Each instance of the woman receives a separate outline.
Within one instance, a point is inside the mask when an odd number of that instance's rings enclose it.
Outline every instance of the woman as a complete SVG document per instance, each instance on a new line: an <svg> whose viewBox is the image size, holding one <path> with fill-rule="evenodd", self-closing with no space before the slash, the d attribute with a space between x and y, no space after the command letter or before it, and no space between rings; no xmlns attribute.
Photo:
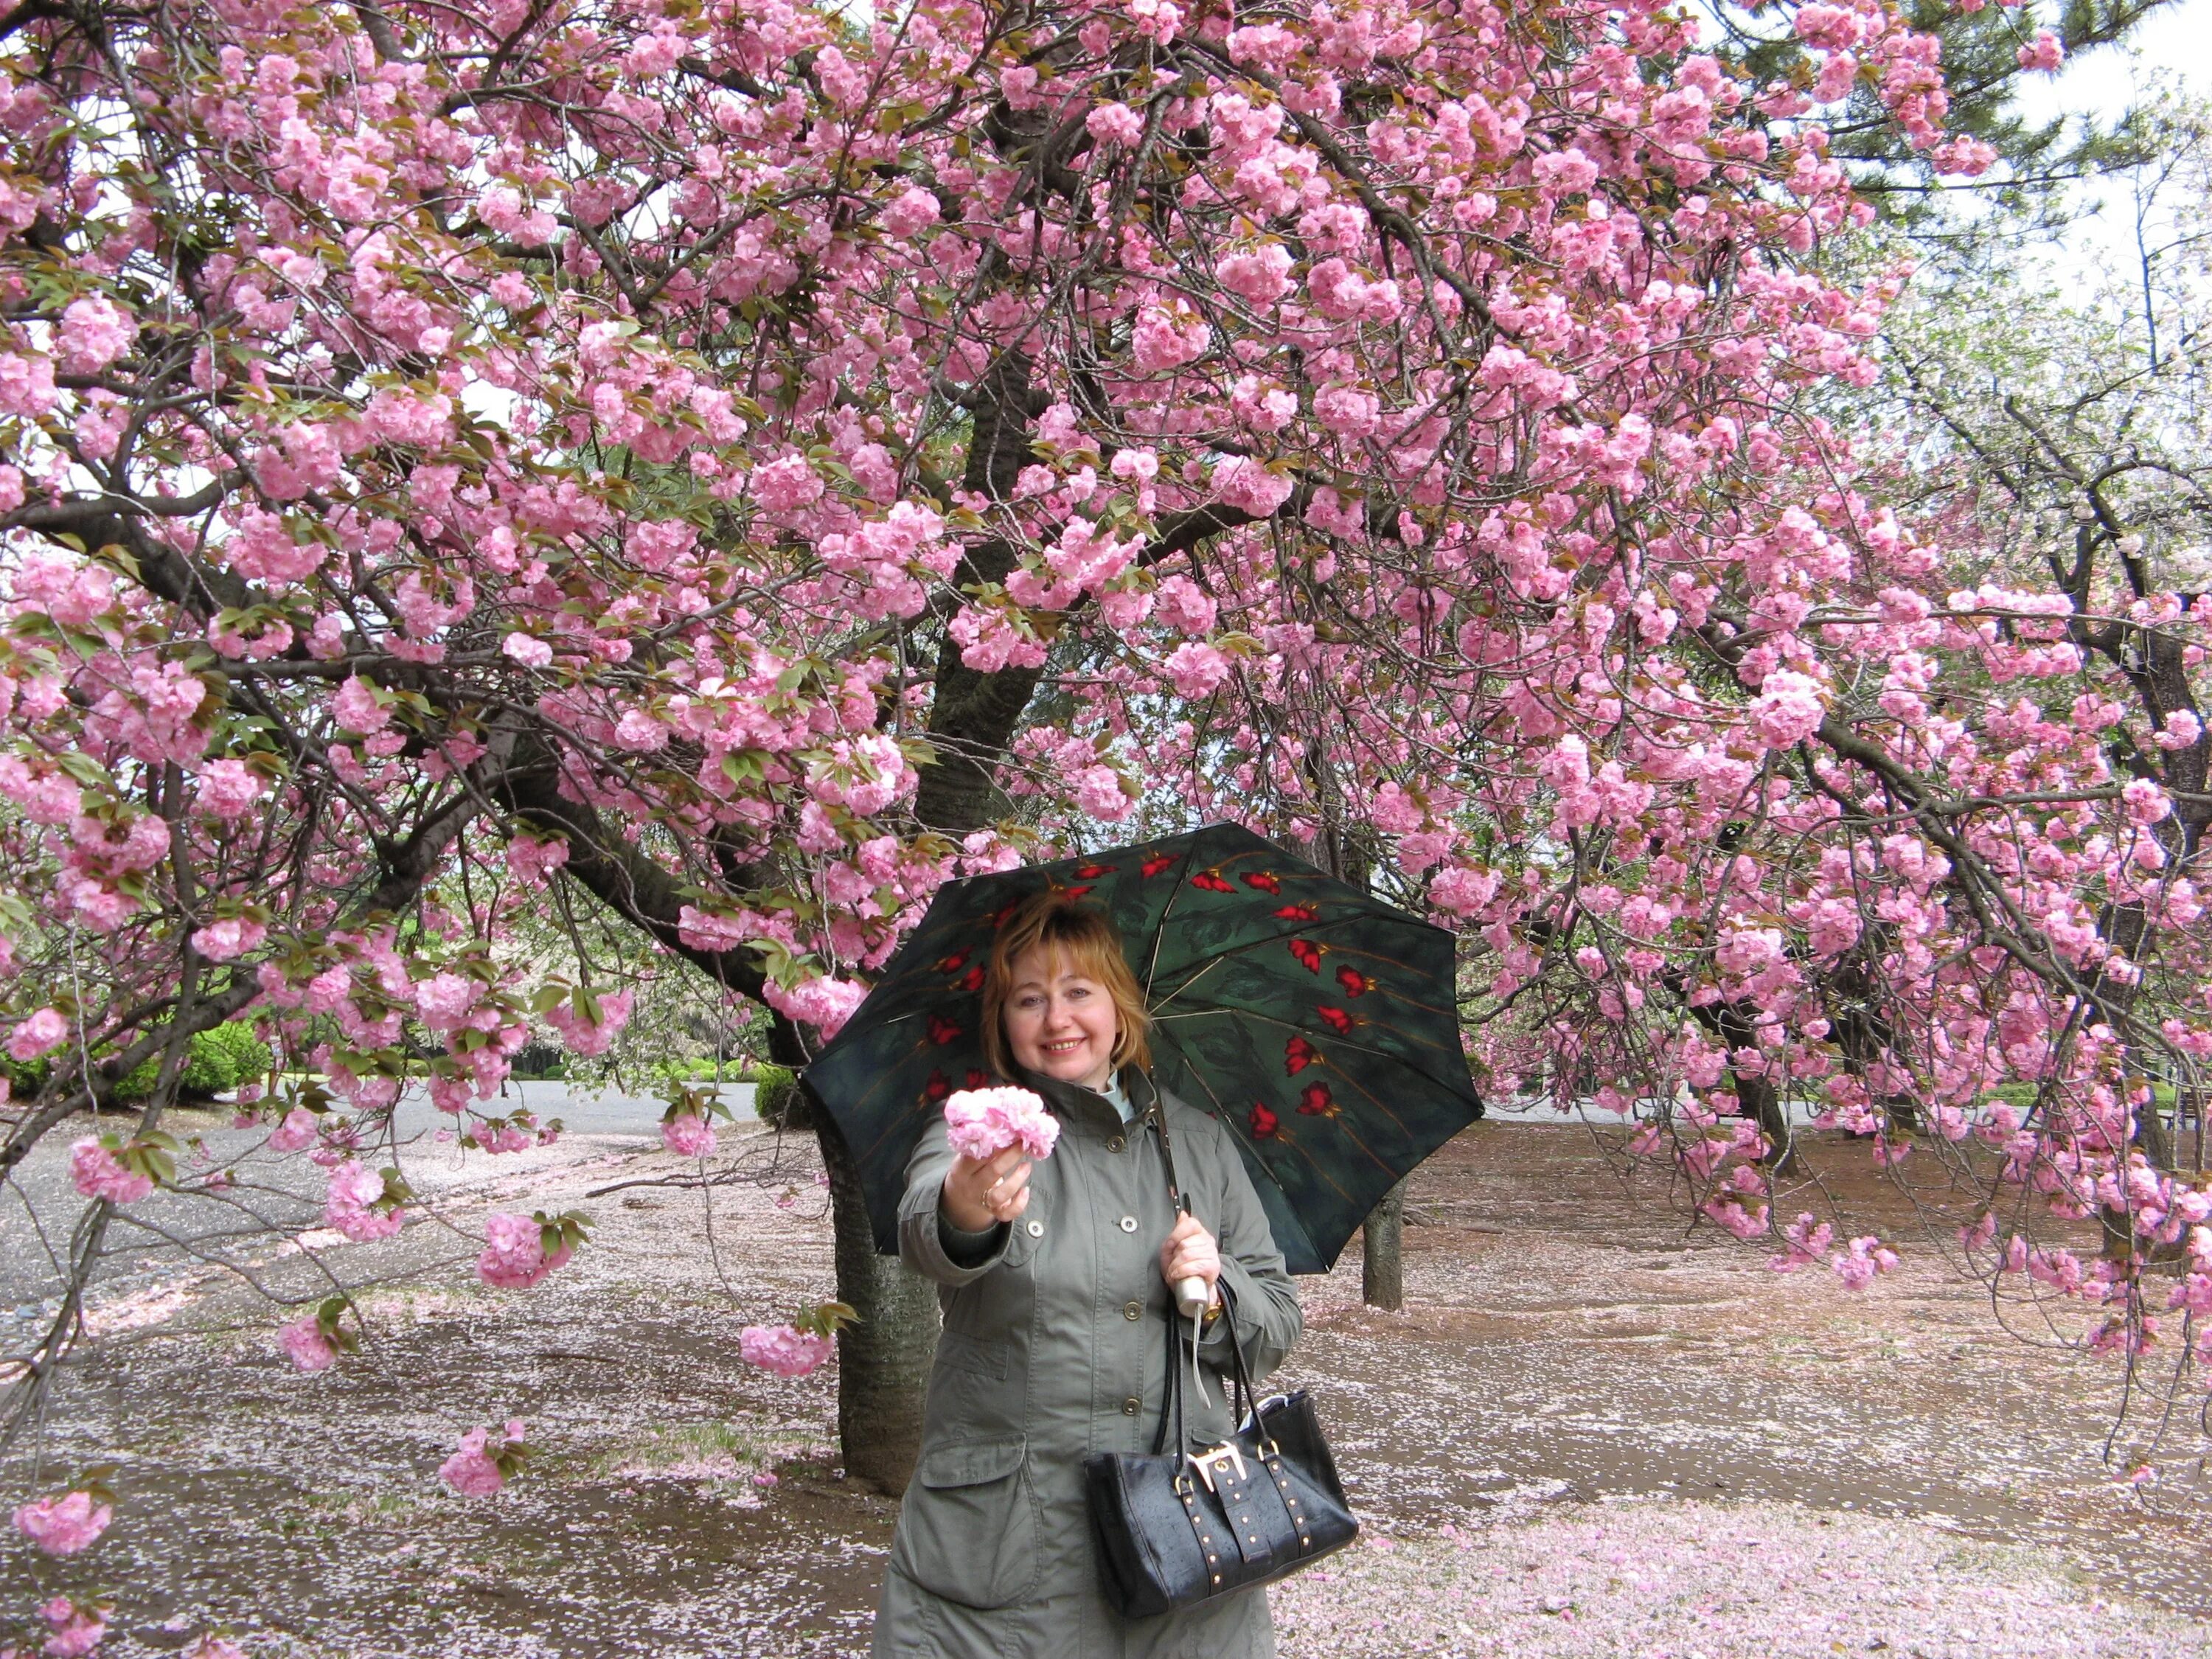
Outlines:
<svg viewBox="0 0 2212 1659"><path fill-rule="evenodd" d="M1230 1134L1213 1117L1162 1095L1177 1176L1194 1212L1174 1212L1155 1128L1146 1011L1110 921L1049 893L1024 904L1000 931L982 991L985 1045L996 1070L1042 1096L1062 1128L1052 1156L1032 1164L1016 1148L981 1163L953 1154L940 1121L911 1158L899 1229L902 1260L939 1284L945 1322L927 1395L922 1456L905 1496L874 1632L875 1659L1259 1659L1275 1650L1264 1592L1248 1592L1158 1619L1122 1619L1105 1601L1085 1490L1082 1462L1091 1453L1152 1451L1165 1395L1174 1283L1196 1276L1210 1292L1198 1358L1208 1373L1204 1401L1192 1396L1186 1347L1182 1381L1193 1437L1211 1445L1232 1431L1225 1385L1232 1318L1255 1378L1276 1369L1301 1331L1301 1313L1258 1199Z"/></svg>

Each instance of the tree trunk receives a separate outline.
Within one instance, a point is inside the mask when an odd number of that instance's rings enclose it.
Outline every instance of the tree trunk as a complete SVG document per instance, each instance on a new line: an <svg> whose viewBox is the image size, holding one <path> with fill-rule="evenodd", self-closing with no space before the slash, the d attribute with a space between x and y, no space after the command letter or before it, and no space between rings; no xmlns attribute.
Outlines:
<svg viewBox="0 0 2212 1659"><path fill-rule="evenodd" d="M919 1457L924 1395L940 1324L935 1287L894 1259L877 1255L860 1182L832 1129L824 1126L820 1136L830 1175L839 1297L861 1316L840 1334L839 1431L848 1474L890 1496L903 1492ZM941 640L928 729L939 763L924 769L915 802L915 816L931 830L958 836L989 822L997 799L995 770L1042 677L1039 669L973 670L949 637ZM1011 351L995 359L969 396L975 422L962 477L965 487L999 500L1008 497L1026 460L1035 418L1049 401L1031 392L1030 358ZM1000 580L1016 562L1013 550L1004 543L985 542L969 547L956 579L963 584Z"/></svg>
<svg viewBox="0 0 2212 1659"><path fill-rule="evenodd" d="M1765 1162L1771 1173L1777 1176L1795 1174L1796 1169L1793 1133L1785 1104L1770 1076L1752 1077L1740 1072L1734 1073L1741 1111L1758 1124L1769 1146Z"/></svg>
<svg viewBox="0 0 2212 1659"><path fill-rule="evenodd" d="M830 1177L838 1296L858 1312L859 1320L839 1333L839 1435L848 1475L893 1498L903 1493L920 1455L924 1394L940 1323L936 1287L896 1258L877 1253L859 1176L835 1127L824 1122L818 1133Z"/></svg>
<svg viewBox="0 0 2212 1659"><path fill-rule="evenodd" d="M1402 1261L1403 1213L1407 1182L1403 1179L1389 1189L1363 1224L1363 1297L1367 1304L1391 1311L1401 1310L1404 1304Z"/></svg>
<svg viewBox="0 0 2212 1659"><path fill-rule="evenodd" d="M924 1394L940 1325L936 1287L893 1256L878 1254L860 1174L833 1120L808 1103L802 1115L820 1146L830 1184L837 1297L858 1315L838 1335L838 1429L843 1462L848 1477L890 1497L902 1494L920 1455ZM799 1034L787 1017L777 1015L771 1028L770 1054L779 1064L801 1066L807 1057Z"/></svg>

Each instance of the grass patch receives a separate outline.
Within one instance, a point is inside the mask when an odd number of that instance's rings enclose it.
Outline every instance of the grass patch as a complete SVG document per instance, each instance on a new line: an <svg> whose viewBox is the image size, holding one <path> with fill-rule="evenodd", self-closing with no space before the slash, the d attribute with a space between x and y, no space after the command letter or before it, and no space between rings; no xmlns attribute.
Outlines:
<svg viewBox="0 0 2212 1659"><path fill-rule="evenodd" d="M768 1431L726 1419L652 1425L638 1437L606 1448L581 1462L584 1473L600 1479L664 1478L696 1481L748 1481L782 1459L811 1449L813 1443L803 1434Z"/></svg>

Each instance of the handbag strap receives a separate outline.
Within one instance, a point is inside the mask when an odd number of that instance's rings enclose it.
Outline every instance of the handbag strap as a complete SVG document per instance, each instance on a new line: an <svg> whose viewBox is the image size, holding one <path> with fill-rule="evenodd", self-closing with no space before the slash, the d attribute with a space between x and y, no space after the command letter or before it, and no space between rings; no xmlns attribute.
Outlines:
<svg viewBox="0 0 2212 1659"><path fill-rule="evenodd" d="M1164 1451L1170 1409L1175 1415L1177 1450L1188 1452L1189 1439L1178 1358L1180 1311L1170 1303L1168 1314L1167 1385L1153 1445L1154 1455ZM1234 1293L1225 1279L1218 1279L1215 1285L1222 1299L1222 1318L1227 1322L1230 1345L1234 1362L1235 1394L1231 1404L1232 1423L1243 1420L1240 1412L1257 1421L1257 1396L1237 1326ZM1158 1138L1164 1172L1172 1206L1180 1216L1192 1213L1192 1206L1176 1178L1164 1102L1156 1085L1146 1115ZM1189 1321L1194 1360L1202 1327L1200 1320Z"/></svg>

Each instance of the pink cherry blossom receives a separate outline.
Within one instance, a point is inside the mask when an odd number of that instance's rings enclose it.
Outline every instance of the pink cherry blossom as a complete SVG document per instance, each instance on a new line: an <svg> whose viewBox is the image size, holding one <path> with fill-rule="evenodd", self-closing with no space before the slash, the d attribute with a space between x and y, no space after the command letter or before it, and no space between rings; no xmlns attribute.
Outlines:
<svg viewBox="0 0 2212 1659"><path fill-rule="evenodd" d="M542 1224L530 1217L495 1212L486 1220L486 1247L477 1261L477 1273L484 1283L501 1288L527 1288L541 1281L549 1273L566 1264L573 1252L565 1242L550 1255L544 1250Z"/></svg>
<svg viewBox="0 0 2212 1659"><path fill-rule="evenodd" d="M1846 1286L1852 1289L1863 1288L1878 1275L1898 1266L1899 1258L1894 1252L1881 1245L1879 1240L1871 1236L1852 1238L1846 1248L1835 1253L1830 1261L1834 1272Z"/></svg>
<svg viewBox="0 0 2212 1659"><path fill-rule="evenodd" d="M912 237L938 222L940 214L937 198L929 191L912 186L897 195L880 216L879 222L890 234L902 238Z"/></svg>
<svg viewBox="0 0 2212 1659"><path fill-rule="evenodd" d="M7 1046L9 1055L19 1062L27 1062L52 1051L67 1039L70 1029L68 1022L58 1010L49 1007L39 1009L17 1026L10 1036Z"/></svg>
<svg viewBox="0 0 2212 1659"><path fill-rule="evenodd" d="M793 455L777 459L755 470L751 481L754 495L764 507L779 512L788 512L806 507L821 498L823 489L822 482L804 457Z"/></svg>
<svg viewBox="0 0 2212 1659"><path fill-rule="evenodd" d="M267 937L266 925L246 916L220 919L191 933L192 947L213 962L229 962L259 948Z"/></svg>
<svg viewBox="0 0 2212 1659"><path fill-rule="evenodd" d="M493 1455L486 1451L490 1431L477 1427L465 1432L459 1440L458 1449L439 1467L439 1477L461 1496L473 1498L489 1497L500 1492L506 1479Z"/></svg>
<svg viewBox="0 0 2212 1659"><path fill-rule="evenodd" d="M332 702L332 711L338 722L348 730L365 735L377 733L390 723L392 715L389 708L378 701L368 683L356 676L349 678L340 688Z"/></svg>
<svg viewBox="0 0 2212 1659"><path fill-rule="evenodd" d="M1230 661L1215 646L1194 640L1177 647L1168 657L1165 666L1168 675L1180 696L1191 698L1204 697L1219 687L1228 678L1232 669Z"/></svg>
<svg viewBox="0 0 2212 1659"><path fill-rule="evenodd" d="M1144 131L1144 121L1140 113L1125 104L1107 102L1092 110L1086 118L1086 129L1093 137L1103 143L1110 143L1130 146L1137 143Z"/></svg>
<svg viewBox="0 0 2212 1659"><path fill-rule="evenodd" d="M62 367L71 374L97 374L131 349L137 336L137 323L105 295L93 295L73 301L64 309L59 336Z"/></svg>
<svg viewBox="0 0 2212 1659"><path fill-rule="evenodd" d="M572 1001L564 1001L549 1011L546 1017L572 1051L584 1057L605 1053L629 1019L633 1004L633 993L623 991L602 994L596 998L598 1013L596 1019L578 1010Z"/></svg>
<svg viewBox="0 0 2212 1659"><path fill-rule="evenodd" d="M1033 1159L1049 1156L1060 1133L1060 1124L1035 1091L1013 1085L958 1090L947 1097L943 1110L953 1152L980 1163L1010 1147L1018 1146Z"/></svg>
<svg viewBox="0 0 2212 1659"><path fill-rule="evenodd" d="M2038 30L2032 42L2020 48L2017 53L2017 60L2023 70L2050 73L2057 71L2064 61L2065 52L2063 43L2053 31L2046 28Z"/></svg>
<svg viewBox="0 0 2212 1659"><path fill-rule="evenodd" d="M88 1547L100 1537L112 1519L112 1507L82 1490L41 1498L18 1507L14 1515L15 1526L40 1550L56 1557L73 1554Z"/></svg>
<svg viewBox="0 0 2212 1659"><path fill-rule="evenodd" d="M371 1242L393 1236L404 1224L404 1212L398 1207L374 1208L385 1196L386 1186L383 1176L349 1158L331 1171L327 1189L324 1222L355 1242Z"/></svg>
<svg viewBox="0 0 2212 1659"><path fill-rule="evenodd" d="M1157 374L1177 368L1195 360L1207 349L1212 333L1206 322L1179 303L1147 307L1138 318L1134 343L1134 367L1141 374Z"/></svg>
<svg viewBox="0 0 2212 1659"><path fill-rule="evenodd" d="M1269 516L1288 499L1295 487L1291 479L1249 458L1232 457L1218 465L1213 475L1214 489L1225 503L1259 516Z"/></svg>
<svg viewBox="0 0 2212 1659"><path fill-rule="evenodd" d="M262 779L241 761L225 759L208 763L200 771L198 800L202 807L219 818L230 822L245 814L263 794Z"/></svg>
<svg viewBox="0 0 2212 1659"><path fill-rule="evenodd" d="M70 1163L73 1182L80 1194L119 1206L136 1202L151 1194L155 1183L150 1176L128 1169L99 1138L86 1138L73 1144Z"/></svg>
<svg viewBox="0 0 2212 1659"><path fill-rule="evenodd" d="M713 1156L716 1150L716 1133L714 1127L696 1114L686 1112L666 1120L661 1126L662 1141L668 1151L683 1158L705 1158Z"/></svg>
<svg viewBox="0 0 2212 1659"><path fill-rule="evenodd" d="M554 653L551 645L544 640L518 630L509 632L501 642L501 649L503 655L522 666L528 668L544 668L551 664Z"/></svg>
<svg viewBox="0 0 2212 1659"><path fill-rule="evenodd" d="M1808 677L1787 669L1770 672L1750 710L1753 727L1770 748L1786 748L1808 738L1818 728L1826 714L1820 685Z"/></svg>
<svg viewBox="0 0 2212 1659"><path fill-rule="evenodd" d="M96 1648L105 1636L109 1613L105 1607L76 1602L61 1595L51 1599L40 1609L52 1631L41 1650L51 1659L77 1659Z"/></svg>
<svg viewBox="0 0 2212 1659"><path fill-rule="evenodd" d="M745 1362L789 1379L810 1374L830 1357L834 1346L829 1338L810 1333L803 1333L790 1325L748 1325L740 1331L740 1355Z"/></svg>
<svg viewBox="0 0 2212 1659"><path fill-rule="evenodd" d="M317 1318L311 1315L285 1324L279 1331L280 1345L300 1372L316 1372L328 1369L335 1361L337 1350L324 1333Z"/></svg>
<svg viewBox="0 0 2212 1659"><path fill-rule="evenodd" d="M1220 278L1231 291L1255 305L1270 305L1282 297L1292 286L1291 273L1293 263L1287 249L1275 243L1257 249L1231 253L1222 260L1219 269Z"/></svg>
<svg viewBox="0 0 2212 1659"><path fill-rule="evenodd" d="M318 1121L314 1114L301 1107L295 1107L289 1110L276 1128L271 1132L267 1143L270 1150L282 1153L296 1152L313 1144L319 1133Z"/></svg>
<svg viewBox="0 0 2212 1659"><path fill-rule="evenodd" d="M771 981L763 990L764 999L780 1012L817 1028L825 1040L833 1036L866 998L867 988L852 981L822 976L803 981L787 991Z"/></svg>

